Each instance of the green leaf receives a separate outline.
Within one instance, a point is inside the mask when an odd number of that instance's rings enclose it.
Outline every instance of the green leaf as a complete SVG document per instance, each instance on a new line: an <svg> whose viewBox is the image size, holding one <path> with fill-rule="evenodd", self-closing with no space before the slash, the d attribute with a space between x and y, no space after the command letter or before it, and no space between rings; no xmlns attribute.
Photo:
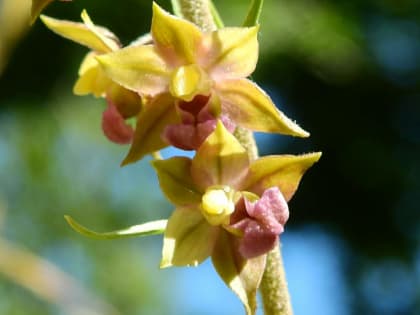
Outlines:
<svg viewBox="0 0 420 315"><path fill-rule="evenodd" d="M223 230L219 235L219 236L212 253L212 261L216 270L222 279L226 284L239 298L243 304L247 315L254 315L257 307L257 302L256 295L265 268L266 254L252 259L246 259L242 257L238 251L237 239L229 233Z"/></svg>
<svg viewBox="0 0 420 315"><path fill-rule="evenodd" d="M309 168L321 158L321 153L317 152L295 156L295 155L266 156L254 161L250 166L247 180L245 182L243 189L260 195L268 188L276 186L280 189L286 200L289 201L295 192L304 173Z"/></svg>
<svg viewBox="0 0 420 315"><path fill-rule="evenodd" d="M173 213L169 220L164 236L164 240L162 252L162 258L160 266L162 268L173 266L196 266L211 255L220 227L211 226L202 215L199 208L177 208Z"/></svg>
<svg viewBox="0 0 420 315"><path fill-rule="evenodd" d="M201 201L201 193L197 189L192 179L190 174L191 160L184 157L175 157L165 160L155 160L151 162L154 168L156 169L161 189L167 198L174 204L178 206L195 204L199 204Z"/></svg>
<svg viewBox="0 0 420 315"><path fill-rule="evenodd" d="M224 27L224 23L216 7L213 2L213 1L210 0L209 2L210 10L212 16L215 23L217 27L218 28L222 28Z"/></svg>
<svg viewBox="0 0 420 315"><path fill-rule="evenodd" d="M125 238L139 236L144 236L160 234L164 233L167 224L167 220L161 220L151 221L143 224L137 225L132 226L125 229L118 230L109 232L96 232L89 229L83 226L66 214L64 217L68 224L77 232L87 237L97 239L112 239Z"/></svg>
<svg viewBox="0 0 420 315"><path fill-rule="evenodd" d="M243 21L243 26L246 27L254 26L259 24L259 18L262 11L263 4L264 0L252 0L247 16L244 22Z"/></svg>
<svg viewBox="0 0 420 315"><path fill-rule="evenodd" d="M181 18L183 18L182 10L181 9L181 5L179 0L171 0L172 8L175 15Z"/></svg>

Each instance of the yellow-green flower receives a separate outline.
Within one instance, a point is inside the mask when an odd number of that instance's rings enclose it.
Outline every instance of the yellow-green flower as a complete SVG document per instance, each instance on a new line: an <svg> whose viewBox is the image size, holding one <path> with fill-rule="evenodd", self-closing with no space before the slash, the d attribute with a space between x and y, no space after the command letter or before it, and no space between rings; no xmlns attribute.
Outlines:
<svg viewBox="0 0 420 315"><path fill-rule="evenodd" d="M208 137L197 151L193 159L182 157L175 157L165 160L156 160L152 162L157 172L161 188L165 195L176 207L168 222L164 237L161 267L178 266L196 266L210 256L216 269L222 278L239 296L247 308L247 312L251 314L250 298L255 294L264 269L265 253L275 246L278 235L283 231L283 227L288 217L287 202L295 192L304 172L320 158L320 152L298 156L286 155L264 157L251 162L246 151L231 133L219 122L214 132Z"/></svg>
<svg viewBox="0 0 420 315"><path fill-rule="evenodd" d="M85 57L79 69L79 77L74 86L73 90L76 95L81 95L92 94L96 97L105 97L108 103L108 106L103 115L102 126L105 135L112 141L119 143L130 143L134 134L131 126L125 123L125 119L136 116L141 107L141 99L138 94L130 90L124 88L110 79L99 65L95 56L119 50L121 46L117 37L106 28L94 25L86 11L84 10L81 15L83 23L61 20L45 16L41 16L42 20L47 27L59 35L76 42L92 50Z"/></svg>
<svg viewBox="0 0 420 315"><path fill-rule="evenodd" d="M309 135L277 109L268 95L247 77L254 71L258 57L258 43L257 39L258 27L229 27L210 32L204 32L192 23L169 14L154 3L151 33L154 44L128 47L97 57L104 70L113 81L144 96L153 97L152 101L140 112L136 132L130 152L123 163L134 162L149 152L169 145L160 138L167 124L160 123L161 119L167 119L172 116L177 116L177 108L180 102L194 103L197 97L204 96L212 102L209 111L216 118L225 115L235 124L255 131L272 132L304 137ZM153 120L152 128L145 130L140 122ZM171 118L179 122L180 118Z"/></svg>

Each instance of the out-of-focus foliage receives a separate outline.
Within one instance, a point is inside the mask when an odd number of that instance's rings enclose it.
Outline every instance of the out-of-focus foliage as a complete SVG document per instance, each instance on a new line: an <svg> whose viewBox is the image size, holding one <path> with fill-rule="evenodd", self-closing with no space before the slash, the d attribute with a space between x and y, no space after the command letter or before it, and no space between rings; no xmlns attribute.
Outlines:
<svg viewBox="0 0 420 315"><path fill-rule="evenodd" d="M17 42L29 28L29 20L30 0L2 0L0 3L0 76Z"/></svg>
<svg viewBox="0 0 420 315"><path fill-rule="evenodd" d="M254 79L267 90L281 110L293 117L312 134L309 140L290 139L280 136L261 138L261 153L294 153L323 150L323 159L308 174L290 205L291 216L284 234L284 250L288 253L288 235L314 225L336 238L336 257L342 257L340 286L349 288L345 314L417 314L420 304L419 272L420 268L420 214L417 202L420 186L420 3L415 0L388 1L266 0L261 19L260 41L261 53ZM100 100L71 96L71 87L77 76L77 68L86 50L53 34L37 22L26 36L15 35L0 24L0 48L6 35L21 43L9 55L8 64L0 78L0 199L7 211L3 219L2 237L57 265L123 314L174 314L175 296L182 282L173 282L179 270L157 271L161 238L100 241L85 239L74 233L64 222L63 215L68 214L98 231L107 231L150 220L166 218L171 210L156 191L157 181L147 161L120 169L118 164L126 150L106 142L100 131L100 115L105 106ZM151 1L126 0L118 3L118 10L112 10L114 3L108 0L90 0L67 3L53 2L45 11L49 16L77 20L85 7L97 24L109 26L125 45L148 30L151 16ZM57 308L39 299L12 281L0 276L0 314L61 314ZM237 25L243 22L249 2L241 0L214 0L226 25ZM319 274L320 266L300 262L305 269L296 272L317 276L317 289L333 274ZM311 250L314 261L323 261L314 256L325 254L324 248ZM290 284L304 293L308 282ZM182 313L194 312L191 300ZM292 299L299 309L307 301ZM8 1L2 0L0 16L5 16L4 6ZM157 1L168 10L170 1ZM292 276L295 265L285 266ZM291 250L308 252L307 246ZM205 297L197 297L196 303L204 303ZM18 1L12 1L14 10L18 10ZM300 244L314 244L312 239ZM303 314L314 314L308 309Z"/></svg>

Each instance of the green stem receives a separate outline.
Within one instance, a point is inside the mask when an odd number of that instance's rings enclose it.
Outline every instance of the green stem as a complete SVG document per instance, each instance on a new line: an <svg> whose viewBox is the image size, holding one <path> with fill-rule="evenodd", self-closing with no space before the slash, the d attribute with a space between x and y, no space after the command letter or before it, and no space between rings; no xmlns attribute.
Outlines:
<svg viewBox="0 0 420 315"><path fill-rule="evenodd" d="M252 0L247 16L244 22L243 21L243 26L248 27L254 26L258 24L259 24L259 19L262 9L264 0Z"/></svg>
<svg viewBox="0 0 420 315"><path fill-rule="evenodd" d="M268 253L265 271L263 277L260 288L264 309L264 315L291 315L293 314L290 297L288 290L285 272L279 244L273 250Z"/></svg>
<svg viewBox="0 0 420 315"><path fill-rule="evenodd" d="M265 315L292 315L292 311L291 306L284 269L279 246L278 246L267 254L267 263L260 289L264 306L264 311ZM213 18L209 0L172 0L173 3L176 2L176 6L184 18L194 23L204 30L208 31L216 29L216 25ZM252 161L258 157L258 151L253 134L251 131L238 127L235 131L235 135L239 141L247 150ZM247 22L257 20L261 11L262 1L255 0L251 6L256 9Z"/></svg>

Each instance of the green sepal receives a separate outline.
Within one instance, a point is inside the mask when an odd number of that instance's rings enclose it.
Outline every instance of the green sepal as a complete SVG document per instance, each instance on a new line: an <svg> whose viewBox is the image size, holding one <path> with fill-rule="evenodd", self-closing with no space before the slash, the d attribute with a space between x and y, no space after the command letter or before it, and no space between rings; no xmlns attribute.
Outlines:
<svg viewBox="0 0 420 315"><path fill-rule="evenodd" d="M162 149L168 146L166 142L162 140L161 135L166 126L168 125L177 123L179 119L177 116L173 98L168 94L161 94L154 99L151 103L144 104L141 110L137 116L137 122L133 140L129 151L127 155L121 163L122 166L138 161L146 155Z"/></svg>
<svg viewBox="0 0 420 315"><path fill-rule="evenodd" d="M287 201L290 200L297 189L303 174L315 163L321 158L321 152L299 155L290 155L268 156L263 157L256 160L251 164L247 178L242 189L246 191L251 191L260 196L267 188L277 186Z"/></svg>
<svg viewBox="0 0 420 315"><path fill-rule="evenodd" d="M215 243L220 230L218 227L211 226L202 215L199 207L193 207L189 208L176 208L168 221L167 228L165 232L162 253L162 259L160 265L161 269L173 266L196 266L202 262L211 255Z"/></svg>
<svg viewBox="0 0 420 315"><path fill-rule="evenodd" d="M170 202L178 206L182 206L195 204L199 204L201 201L201 194L198 190L193 181L190 174L191 160L185 157L173 157L165 160L155 160L151 162L157 173L161 189Z"/></svg>
<svg viewBox="0 0 420 315"><path fill-rule="evenodd" d="M71 227L74 230L80 234L87 237L97 239L115 239L132 237L153 235L160 234L164 233L167 224L167 220L158 220L132 226L124 229L108 232L96 232L91 230L87 228L75 221L71 216L65 215L64 217L67 222Z"/></svg>
<svg viewBox="0 0 420 315"><path fill-rule="evenodd" d="M238 141L224 126L222 122L218 121L216 128L208 137L198 150L192 161L191 168L191 174L195 183L204 191L209 187L215 185L227 185L235 189L245 176L249 165L249 158L247 152Z"/></svg>
<svg viewBox="0 0 420 315"><path fill-rule="evenodd" d="M215 268L219 275L226 284L239 298L243 304L247 315L255 315L257 304L257 290L260 284L265 267L266 261L266 255L262 255L251 259L246 259L242 257L238 251L238 239L228 232L223 230L220 233L212 253L212 261Z"/></svg>

